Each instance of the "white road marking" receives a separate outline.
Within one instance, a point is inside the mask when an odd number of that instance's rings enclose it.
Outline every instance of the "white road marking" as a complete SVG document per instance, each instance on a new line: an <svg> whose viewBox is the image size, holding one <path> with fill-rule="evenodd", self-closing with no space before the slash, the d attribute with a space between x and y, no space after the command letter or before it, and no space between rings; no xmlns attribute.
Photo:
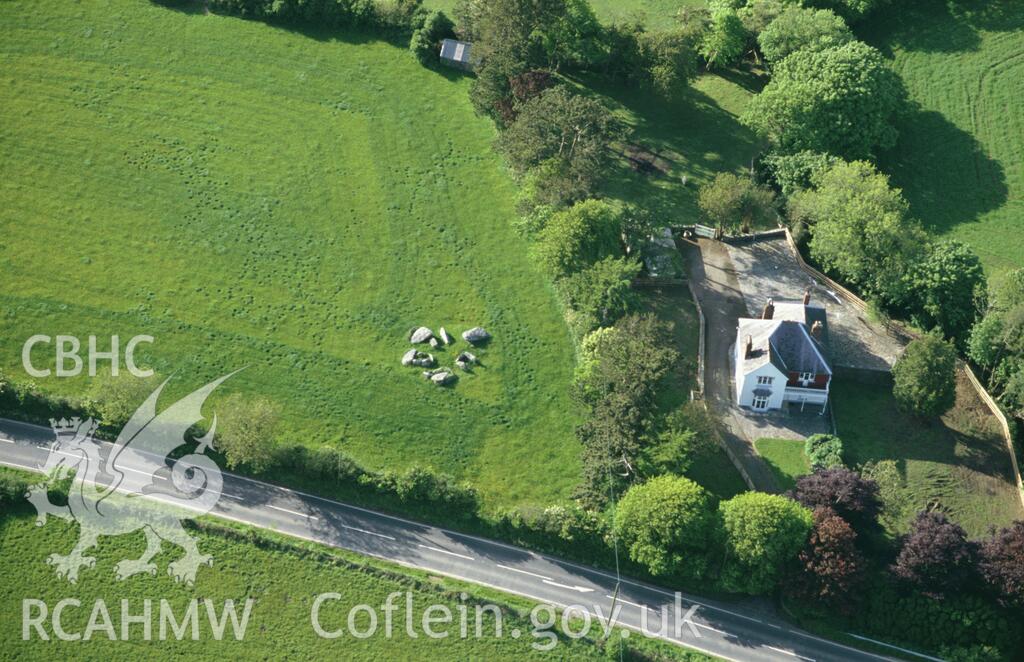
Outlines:
<svg viewBox="0 0 1024 662"><path fill-rule="evenodd" d="M476 560L474 558L469 556L434 547L429 546L421 544L416 545L422 548L441 553L447 554L468 560L472 561Z"/></svg>
<svg viewBox="0 0 1024 662"><path fill-rule="evenodd" d="M167 480L166 477L156 475L147 471L138 470L133 468L127 467L118 467L116 468L126 471L132 472L151 477L158 480Z"/></svg>
<svg viewBox="0 0 1024 662"><path fill-rule="evenodd" d="M614 597L606 594L606 597L615 601L619 602L636 607L642 609L646 609L649 608L645 605L639 604L628 601L620 597Z"/></svg>
<svg viewBox="0 0 1024 662"><path fill-rule="evenodd" d="M715 632L721 635L728 636L734 636L724 631L705 624L692 621L689 621L693 626Z"/></svg>
<svg viewBox="0 0 1024 662"><path fill-rule="evenodd" d="M543 583L553 586L557 587L576 591L582 593L587 593L592 592L596 589L578 586L573 586L562 584L550 580L544 579Z"/></svg>
<svg viewBox="0 0 1024 662"><path fill-rule="evenodd" d="M391 540L396 540L396 538L388 535L382 534L351 526L342 524L340 525L344 528L358 532Z"/></svg>
<svg viewBox="0 0 1024 662"><path fill-rule="evenodd" d="M791 651L774 647L769 645L765 644L765 648L797 658L809 662L815 662L814 658L808 658L797 654Z"/></svg>
<svg viewBox="0 0 1024 662"><path fill-rule="evenodd" d="M222 492L222 496L241 501L242 500L244 500L243 497L238 496Z"/></svg>
<svg viewBox="0 0 1024 662"><path fill-rule="evenodd" d="M908 649L897 646L873 639L848 632L848 635L857 639L869 642L900 651L907 654L936 662L941 662L941 658L934 657Z"/></svg>
<svg viewBox="0 0 1024 662"><path fill-rule="evenodd" d="M542 575L527 571L507 566L500 564L496 564L496 566L503 569L535 577L544 580L550 580L550 578Z"/></svg>
<svg viewBox="0 0 1024 662"><path fill-rule="evenodd" d="M290 514L310 519L316 520L319 518L307 514L295 511L290 510L273 505L267 503L267 507L273 509Z"/></svg>

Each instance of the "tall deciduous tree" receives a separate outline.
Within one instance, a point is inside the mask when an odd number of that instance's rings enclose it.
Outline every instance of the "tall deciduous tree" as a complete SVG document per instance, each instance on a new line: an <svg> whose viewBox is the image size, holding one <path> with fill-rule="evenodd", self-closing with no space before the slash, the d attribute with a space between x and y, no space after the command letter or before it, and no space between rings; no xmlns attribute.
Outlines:
<svg viewBox="0 0 1024 662"><path fill-rule="evenodd" d="M745 50L748 34L740 18L734 10L724 8L720 8L712 14L711 25L705 34L701 44L700 52L705 59L709 68L716 66L728 66L734 64L740 60Z"/></svg>
<svg viewBox="0 0 1024 662"><path fill-rule="evenodd" d="M605 106L595 99L573 93L564 85L548 89L520 106L517 118L499 137L497 145L514 169L521 174L544 163L554 169L553 175L566 179L565 200L584 198L603 175L612 155L611 144L628 136L628 130Z"/></svg>
<svg viewBox="0 0 1024 662"><path fill-rule="evenodd" d="M583 446L583 482L577 494L592 505L600 505L606 502L611 488L616 494L639 477L638 464L643 448L655 431L657 408L655 398L656 388L678 359L678 354L671 346L671 327L650 315L630 315L618 321L612 329L599 333L592 342L586 368L580 371L574 387L574 397L589 410L586 420L576 431Z"/></svg>
<svg viewBox="0 0 1024 662"><path fill-rule="evenodd" d="M534 251L544 269L552 278L557 279L579 271L600 260L621 253L619 242L622 230L621 210L608 202L592 199L580 202L568 209L552 214L538 236Z"/></svg>
<svg viewBox="0 0 1024 662"><path fill-rule="evenodd" d="M986 307L987 281L980 259L967 245L955 240L947 240L931 245L925 258L912 270L912 290L914 295L910 303L910 312L915 323L927 329L939 329L946 338L954 340L960 347L965 347L972 327Z"/></svg>
<svg viewBox="0 0 1024 662"><path fill-rule="evenodd" d="M775 587L786 565L794 561L806 542L813 523L811 511L787 497L757 492L747 492L722 503L720 507L724 529L725 555L721 581L728 590L752 594L766 594Z"/></svg>
<svg viewBox="0 0 1024 662"><path fill-rule="evenodd" d="M830 509L822 507L814 510L814 526L807 544L799 554L798 567L786 591L798 599L806 599L825 607L838 609L844 612L849 611L858 588L864 583L867 562L856 546L857 535L847 522Z"/></svg>
<svg viewBox="0 0 1024 662"><path fill-rule="evenodd" d="M705 575L708 567L708 552L715 530L715 517L710 496L701 486L686 478L671 476L659 476L629 489L618 503L615 512L614 531L626 548L631 559L647 568L653 575L673 575L699 579Z"/></svg>
<svg viewBox="0 0 1024 662"><path fill-rule="evenodd" d="M919 416L938 416L949 410L956 401L956 352L952 345L935 334L929 334L911 342L892 368L894 382L893 394L900 407Z"/></svg>
<svg viewBox="0 0 1024 662"><path fill-rule="evenodd" d="M840 46L821 50L807 49L798 51L782 60L775 68L771 82L755 97L742 117L743 122L771 141L783 152L806 150L831 153L848 158L868 158L877 150L893 147L898 135L895 122L906 106L906 92L901 81L877 50L859 41L853 41Z"/></svg>
<svg viewBox="0 0 1024 662"><path fill-rule="evenodd" d="M899 303L904 299L907 285L905 275L909 267L916 264L924 253L927 237L918 223L908 217L908 206L898 189L891 188L887 177L877 172L872 164L861 161L837 163L818 178L817 188L792 196L789 201L790 212L810 223L812 234L810 245L811 256L829 270L834 270L850 283L869 296L880 298L887 303Z"/></svg>
<svg viewBox="0 0 1024 662"><path fill-rule="evenodd" d="M937 512L920 512L914 522L911 531L904 539L892 571L900 579L931 595L941 595L953 593L967 586L976 577L976 546L968 540L964 529L948 519L944 514Z"/></svg>

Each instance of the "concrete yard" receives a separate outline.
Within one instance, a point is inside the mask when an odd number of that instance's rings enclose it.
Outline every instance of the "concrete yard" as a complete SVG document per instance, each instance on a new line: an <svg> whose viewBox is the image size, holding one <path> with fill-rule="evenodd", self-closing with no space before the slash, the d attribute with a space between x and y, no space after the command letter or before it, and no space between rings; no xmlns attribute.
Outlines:
<svg viewBox="0 0 1024 662"><path fill-rule="evenodd" d="M889 370L903 349L903 344L887 333L881 325L869 322L862 312L833 293L822 283L817 282L801 269L786 240L781 238L740 245L728 245L728 254L750 317L757 317L767 299L800 301L806 289L810 288L812 300L826 307L830 341L830 359L835 366L874 370Z"/></svg>

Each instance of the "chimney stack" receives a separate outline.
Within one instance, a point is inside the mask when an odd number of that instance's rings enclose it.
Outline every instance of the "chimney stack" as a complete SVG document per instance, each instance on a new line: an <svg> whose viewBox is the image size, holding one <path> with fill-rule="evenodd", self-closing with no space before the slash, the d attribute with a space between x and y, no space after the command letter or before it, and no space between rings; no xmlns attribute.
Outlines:
<svg viewBox="0 0 1024 662"><path fill-rule="evenodd" d="M821 337L823 329L822 321L818 320L813 323L810 329L810 333L812 337L816 340L821 341Z"/></svg>
<svg viewBox="0 0 1024 662"><path fill-rule="evenodd" d="M811 292L809 288L805 290L805 292L803 296L803 305L807 306L810 302L811 296Z"/></svg>
<svg viewBox="0 0 1024 662"><path fill-rule="evenodd" d="M747 335L745 341L745 349L744 358L747 359L751 358L753 351L753 346L752 335Z"/></svg>
<svg viewBox="0 0 1024 662"><path fill-rule="evenodd" d="M769 298L766 303L763 309L762 315L762 319L769 320L773 319L774 311L774 306L773 299Z"/></svg>

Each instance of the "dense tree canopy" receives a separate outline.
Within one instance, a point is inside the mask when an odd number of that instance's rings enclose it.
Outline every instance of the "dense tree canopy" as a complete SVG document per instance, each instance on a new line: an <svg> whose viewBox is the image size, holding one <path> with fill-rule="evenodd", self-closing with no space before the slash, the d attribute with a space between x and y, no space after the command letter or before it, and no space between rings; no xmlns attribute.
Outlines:
<svg viewBox="0 0 1024 662"><path fill-rule="evenodd" d="M618 207L600 200L585 200L567 209L552 214L538 235L534 250L539 261L547 273L555 280L579 271L607 257L620 255L621 212Z"/></svg>
<svg viewBox="0 0 1024 662"><path fill-rule="evenodd" d="M657 477L629 489L616 506L614 529L632 560L644 566L654 575L673 575L699 579L705 575L708 567L708 551L714 534L716 521L710 496L701 486L686 478L665 475Z"/></svg>
<svg viewBox="0 0 1024 662"><path fill-rule="evenodd" d="M829 434L815 434L805 439L805 454L813 471L820 468L827 469L843 466L843 445L839 437Z"/></svg>
<svg viewBox="0 0 1024 662"><path fill-rule="evenodd" d="M601 505L609 498L609 488L617 493L637 479L639 460L644 447L656 431L657 407L655 396L659 384L678 359L678 353L672 348L671 327L650 315L630 315L620 320L609 330L600 332L589 345L585 368L580 368L574 387L575 398L589 410L586 420L578 429L578 436L583 446L583 482L577 494L591 505Z"/></svg>
<svg viewBox="0 0 1024 662"><path fill-rule="evenodd" d="M911 289L913 296L909 304L912 319L917 325L929 330L938 328L946 338L955 340L961 347L966 346L973 325L986 307L987 281L980 259L968 246L955 240L947 240L930 245L926 256L911 272Z"/></svg>
<svg viewBox="0 0 1024 662"><path fill-rule="evenodd" d="M624 125L615 118L609 110L596 99L573 93L567 86L561 85L546 90L519 106L516 120L502 132L496 143L515 171L521 174L540 165L553 169L550 176L564 180L564 200L569 201L585 197L603 175L612 155L611 144L626 137L627 131Z"/></svg>
<svg viewBox="0 0 1024 662"><path fill-rule="evenodd" d="M715 66L729 66L739 61L745 51L748 35L742 21L734 10L722 8L715 11L712 15L711 24L701 43L700 52L705 59L709 68Z"/></svg>
<svg viewBox="0 0 1024 662"><path fill-rule="evenodd" d="M856 547L857 535L846 521L829 508L817 508L814 512L814 525L807 543L798 558L798 568L791 582L787 584L787 592L794 597L808 600L825 607L848 611L857 590L865 581L867 565L866 560Z"/></svg>
<svg viewBox="0 0 1024 662"><path fill-rule="evenodd" d="M948 519L944 514L937 512L920 512L914 522L911 531L904 539L892 570L897 577L928 594L942 595L963 589L975 577L976 547L969 541L963 528Z"/></svg>
<svg viewBox="0 0 1024 662"><path fill-rule="evenodd" d="M640 272L641 266L636 259L625 257L607 257L569 276L559 283L559 287L574 315L574 329L581 336L598 326L607 326L638 307L639 297L631 285Z"/></svg>
<svg viewBox="0 0 1024 662"><path fill-rule="evenodd" d="M893 147L898 135L894 123L906 105L906 92L900 80L877 50L857 40L842 45L821 50L807 49L797 51L777 64L771 81L752 101L742 118L743 122L768 139L783 152L806 150L831 153L848 158L867 158L877 150Z"/></svg>
<svg viewBox="0 0 1024 662"><path fill-rule="evenodd" d="M758 37L758 43L766 59L773 64L780 62L790 54L803 49L821 50L845 44L854 40L853 36L843 19L831 11L806 8L795 5L789 6L761 31Z"/></svg>
<svg viewBox="0 0 1024 662"><path fill-rule="evenodd" d="M893 394L900 407L919 416L939 416L949 410L956 401L956 352L952 345L934 334L928 334L911 342L892 368L894 383Z"/></svg>
<svg viewBox="0 0 1024 662"><path fill-rule="evenodd" d="M721 582L727 590L760 595L773 589L786 566L794 561L805 543L812 526L812 512L787 497L758 492L746 492L722 503L720 507L725 535L725 556Z"/></svg>
<svg viewBox="0 0 1024 662"><path fill-rule="evenodd" d="M972 332L968 346L968 355L989 374L991 384L999 393L1002 404L1016 416L1024 416L1024 269L1018 269L1006 275L999 287L993 290L990 307L983 319L976 324Z"/></svg>
<svg viewBox="0 0 1024 662"><path fill-rule="evenodd" d="M887 177L877 172L872 164L861 161L840 162L819 176L816 188L793 195L789 201L790 213L807 220L811 228L810 252L812 257L828 270L836 271L848 282L869 296L876 297L888 303L901 302L905 296L907 267L918 262L925 249L926 235L918 223L908 217L908 206L898 189L891 188Z"/></svg>
<svg viewBox="0 0 1024 662"><path fill-rule="evenodd" d="M834 511L863 532L874 526L882 507L877 483L862 477L853 471L842 467L827 469L820 469L809 475L798 478L793 493L794 499L810 509L827 508Z"/></svg>

